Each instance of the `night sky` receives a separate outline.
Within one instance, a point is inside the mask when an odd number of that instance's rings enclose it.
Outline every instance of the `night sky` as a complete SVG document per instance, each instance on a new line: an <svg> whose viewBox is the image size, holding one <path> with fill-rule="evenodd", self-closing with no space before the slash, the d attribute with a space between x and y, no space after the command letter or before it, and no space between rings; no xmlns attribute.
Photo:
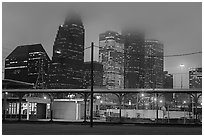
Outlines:
<svg viewBox="0 0 204 137"><path fill-rule="evenodd" d="M85 47L89 47L92 40L98 47L99 43L99 34L108 30L112 30L121 33L121 28L125 25L133 25L139 28L144 28L146 32L146 38L161 40L164 44L164 55L170 55L188 53L202 51L202 3L135 3L68 3L30 3L3 3L2 8L2 66L4 70L4 62L7 55L19 45L24 45L28 44L41 43L51 58L53 45L59 25L63 24L66 16L71 11L75 11L81 14L85 28ZM176 73L183 73L184 81L184 88L188 86L188 76L187 74L190 67L202 67L202 54L196 54L194 55L179 57L169 57L164 59L164 69L174 74L175 79L174 82L174 87L179 87L180 82L179 81L180 75ZM85 61L90 60L90 53L88 48L85 52ZM98 48L95 51L95 60L98 60ZM180 64L184 64L185 67L182 71L179 67Z"/></svg>

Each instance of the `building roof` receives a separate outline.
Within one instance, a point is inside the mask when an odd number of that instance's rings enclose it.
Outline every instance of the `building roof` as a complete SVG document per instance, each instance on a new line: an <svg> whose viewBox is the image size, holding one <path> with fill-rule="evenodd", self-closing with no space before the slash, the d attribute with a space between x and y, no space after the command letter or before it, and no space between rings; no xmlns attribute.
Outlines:
<svg viewBox="0 0 204 137"><path fill-rule="evenodd" d="M48 59L50 60L49 57L41 44L33 44L31 45L27 45L17 46L6 58L6 59L21 58L27 58L29 54L29 53L34 52L45 52Z"/></svg>
<svg viewBox="0 0 204 137"><path fill-rule="evenodd" d="M25 82L19 81L8 79L3 79L2 82L3 89L18 89L16 88L20 89L24 89L33 88L34 84Z"/></svg>

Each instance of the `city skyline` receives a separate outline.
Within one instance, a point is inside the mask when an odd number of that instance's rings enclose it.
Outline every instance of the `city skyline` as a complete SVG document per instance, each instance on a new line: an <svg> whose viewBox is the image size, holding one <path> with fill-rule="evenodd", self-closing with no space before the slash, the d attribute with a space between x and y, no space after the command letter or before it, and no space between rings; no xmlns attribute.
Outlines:
<svg viewBox="0 0 204 137"><path fill-rule="evenodd" d="M158 39L164 43L164 55L171 55L195 52L202 51L201 26L201 12L202 8L200 3L3 3L3 20L2 26L3 30L2 37L3 51L2 56L2 64L6 56L8 56L15 47L21 45L37 43L41 43L51 59L52 56L52 48L54 44L54 40L58 26L64 22L66 14L73 9L77 10L81 13L85 28L85 47L88 47L92 41L98 46L99 42L98 38L100 33L102 33L108 30L115 31L120 33L123 24L132 24L137 23L138 26L143 23L142 27L145 27L147 31L145 34L147 38ZM170 73L180 73L179 64L185 64L185 72L191 67L201 67L202 63L201 53L197 55L195 55L180 57L174 57L164 58L164 70L166 70ZM85 61L91 60L90 59L88 48L85 52ZM98 60L98 51L96 47L95 52L95 60ZM125 16L129 14L129 18ZM90 7L94 7L91 10Z"/></svg>

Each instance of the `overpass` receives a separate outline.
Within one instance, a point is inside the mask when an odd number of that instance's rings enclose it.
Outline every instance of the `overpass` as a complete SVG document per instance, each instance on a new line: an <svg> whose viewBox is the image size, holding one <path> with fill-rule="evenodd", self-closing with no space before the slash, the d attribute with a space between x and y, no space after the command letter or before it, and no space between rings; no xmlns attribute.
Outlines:
<svg viewBox="0 0 204 137"><path fill-rule="evenodd" d="M185 93L191 95L194 99L196 111L197 113L197 109L198 99L202 94L202 89L134 89L130 88L132 89L95 89L94 88L93 93L99 93L103 94L110 93L114 94L118 97L119 101L119 107L120 111L119 116L121 120L122 97L123 98L126 94L133 93L148 93L155 94L156 99L157 98L163 93ZM13 93L17 95L19 99L19 101L20 105L22 101L22 97L26 94L33 93L46 93L49 95L51 102L51 104L53 104L54 96L52 93L77 93L83 95L85 105L84 116L84 121L86 121L86 106L87 100L91 93L91 89L22 89L18 88L20 89L3 89L2 92L4 95L4 103L6 103L6 94L11 93ZM6 113L5 112L5 108L3 108L3 120L5 120ZM21 110L19 107L19 122L21 119ZM157 120L158 118L158 101L156 101L157 109ZM51 121L53 120L53 116L52 115L53 111L52 110L52 105L51 107ZM197 120L197 115L196 118Z"/></svg>
<svg viewBox="0 0 204 137"><path fill-rule="evenodd" d="M94 88L93 93L202 93L202 89L135 89L131 88L129 89L95 89ZM5 92L12 93L91 93L91 89L3 89L2 92L5 93Z"/></svg>

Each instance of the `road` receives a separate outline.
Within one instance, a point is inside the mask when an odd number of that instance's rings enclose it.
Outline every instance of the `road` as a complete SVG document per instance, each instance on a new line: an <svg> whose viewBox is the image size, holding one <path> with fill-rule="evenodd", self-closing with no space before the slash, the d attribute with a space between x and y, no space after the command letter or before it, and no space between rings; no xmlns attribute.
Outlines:
<svg viewBox="0 0 204 137"><path fill-rule="evenodd" d="M3 123L2 126L2 134L5 135L201 135L202 133L202 127L190 127L162 126L148 126L128 125L96 125L92 128L88 125L65 124L47 123L46 124L42 123L43 124L37 123L32 124L24 123Z"/></svg>

